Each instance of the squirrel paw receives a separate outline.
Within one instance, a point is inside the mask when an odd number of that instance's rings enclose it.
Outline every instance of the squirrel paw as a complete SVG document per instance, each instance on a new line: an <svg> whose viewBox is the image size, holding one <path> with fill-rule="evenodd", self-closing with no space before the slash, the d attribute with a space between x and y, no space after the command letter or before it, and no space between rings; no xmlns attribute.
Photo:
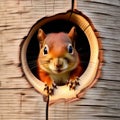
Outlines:
<svg viewBox="0 0 120 120"><path fill-rule="evenodd" d="M47 91L47 94L50 95L54 95L54 89L57 89L57 87L55 83L54 83L50 86L46 84L45 85L44 91Z"/></svg>
<svg viewBox="0 0 120 120"><path fill-rule="evenodd" d="M75 90L77 86L81 85L80 84L78 80L79 80L79 77L75 77L77 78L73 80L73 79L68 80L67 85L68 85L70 90L72 89Z"/></svg>

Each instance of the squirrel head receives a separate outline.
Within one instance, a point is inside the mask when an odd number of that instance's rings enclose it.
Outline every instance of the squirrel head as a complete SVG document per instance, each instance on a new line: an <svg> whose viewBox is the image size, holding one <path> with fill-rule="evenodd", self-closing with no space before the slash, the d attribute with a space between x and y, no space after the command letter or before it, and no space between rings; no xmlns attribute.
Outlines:
<svg viewBox="0 0 120 120"><path fill-rule="evenodd" d="M75 27L72 27L69 33L60 32L58 33L51 33L47 35L46 35L42 29L39 29L38 33L38 37L37 35L40 45L40 52L38 58L38 66L45 71L49 73L53 73L56 74L61 73L68 72L76 68L78 64L79 60L78 54L75 48L74 47L75 43L74 39L75 35Z"/></svg>

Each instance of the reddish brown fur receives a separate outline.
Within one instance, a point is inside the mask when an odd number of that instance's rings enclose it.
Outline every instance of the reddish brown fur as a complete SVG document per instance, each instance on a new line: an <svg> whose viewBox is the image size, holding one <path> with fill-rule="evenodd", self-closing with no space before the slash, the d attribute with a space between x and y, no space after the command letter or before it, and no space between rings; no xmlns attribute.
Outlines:
<svg viewBox="0 0 120 120"><path fill-rule="evenodd" d="M55 58L64 57L64 53L65 55L67 50L66 46L70 43L70 39L71 37L71 42L74 42L72 41L74 33L74 28L72 28L70 32L69 31L68 36L64 33L54 34L54 33L46 38L46 37L45 33L41 30L39 31L41 32L38 36L39 40L41 44L39 45L43 46L45 37L46 39L46 44L49 45L50 49L49 47L49 55L52 55L53 59L55 56ZM39 79L45 83L45 85L46 83L48 87L53 89L54 88L53 83L54 85L54 81L51 79L50 74L52 74L48 72L42 69L41 70L39 59L39 57L37 62L38 62L37 66L38 64L38 73ZM83 72L83 70L81 65L80 56L79 58L77 54L75 51L73 55L74 56L70 55L75 58L73 59L76 60L77 64L77 67L73 69L74 68L71 69L69 78L68 79L74 82L76 78L80 76ZM59 42L55 41L56 38ZM42 55L40 56L44 57L46 56ZM76 82L75 85L77 85Z"/></svg>
<svg viewBox="0 0 120 120"><path fill-rule="evenodd" d="M38 68L38 74L41 81L42 81L49 86L51 86L53 81L51 79L49 75L46 71L41 70L39 66Z"/></svg>

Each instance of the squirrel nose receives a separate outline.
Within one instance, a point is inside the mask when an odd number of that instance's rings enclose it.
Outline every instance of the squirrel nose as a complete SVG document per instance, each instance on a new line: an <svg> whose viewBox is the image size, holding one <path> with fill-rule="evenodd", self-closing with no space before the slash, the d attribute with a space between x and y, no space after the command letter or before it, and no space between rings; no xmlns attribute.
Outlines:
<svg viewBox="0 0 120 120"><path fill-rule="evenodd" d="M61 68L62 66L62 64L56 64L57 69L58 68Z"/></svg>
<svg viewBox="0 0 120 120"><path fill-rule="evenodd" d="M56 58L55 61L54 65L58 68L61 68L63 65L63 63L61 59L60 58Z"/></svg>

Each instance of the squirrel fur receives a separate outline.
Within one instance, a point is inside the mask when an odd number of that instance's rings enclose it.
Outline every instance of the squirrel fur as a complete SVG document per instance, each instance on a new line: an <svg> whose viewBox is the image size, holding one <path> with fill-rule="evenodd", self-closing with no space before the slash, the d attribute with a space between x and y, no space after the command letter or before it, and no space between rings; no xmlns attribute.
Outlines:
<svg viewBox="0 0 120 120"><path fill-rule="evenodd" d="M47 90L48 94L52 95L54 94L54 90L58 87L55 85L62 85L67 84L70 89L75 89L77 85L79 85L78 79L79 77L83 72L83 71L79 55L76 50L75 47L75 42L74 38L75 34L75 27L72 27L69 33L60 32L58 33L51 33L47 35L46 35L42 29L39 29L37 38L38 38L40 46L40 51L38 56L37 63L38 73L39 79L45 83L45 89L43 90Z"/></svg>

